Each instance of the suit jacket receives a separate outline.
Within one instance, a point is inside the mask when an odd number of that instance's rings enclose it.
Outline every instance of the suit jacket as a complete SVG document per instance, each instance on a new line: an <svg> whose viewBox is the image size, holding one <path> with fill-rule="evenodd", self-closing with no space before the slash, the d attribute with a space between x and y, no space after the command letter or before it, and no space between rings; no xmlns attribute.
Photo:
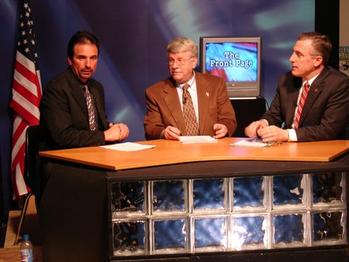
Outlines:
<svg viewBox="0 0 349 262"><path fill-rule="evenodd" d="M47 127L54 143L53 147L62 147L60 148L99 145L104 145L104 135L103 131L108 128L108 122L105 114L104 101L104 93L102 85L97 81L90 79L87 84L90 91L94 98L98 120L98 131L90 131L89 127L88 114L86 102L83 92L83 85L75 76L70 68L49 82L44 89L40 108L41 112L41 124Z"/></svg>
<svg viewBox="0 0 349 262"><path fill-rule="evenodd" d="M234 110L227 95L226 85L222 79L208 74L195 73L195 77L197 89L199 117L199 135L214 135L213 125L216 123L224 124L228 130L228 135L231 136L235 130L237 125ZM163 130L169 125L176 127L182 132L185 130L185 124L179 99L175 84L172 79L165 79L147 88L145 92L146 98L146 114L144 120L145 135L147 139L159 139Z"/></svg>
<svg viewBox="0 0 349 262"><path fill-rule="evenodd" d="M332 68L325 68L315 80L312 84L301 115L299 127L296 131L298 141L311 141L337 139L343 138L344 134L345 128L349 122L349 78L344 74ZM290 72L281 77L279 81L276 95L271 105L270 109L266 112L262 118L266 119L270 125L274 125L281 126L285 128L291 128L293 121L296 106L300 88L302 84L302 79L295 77Z"/></svg>

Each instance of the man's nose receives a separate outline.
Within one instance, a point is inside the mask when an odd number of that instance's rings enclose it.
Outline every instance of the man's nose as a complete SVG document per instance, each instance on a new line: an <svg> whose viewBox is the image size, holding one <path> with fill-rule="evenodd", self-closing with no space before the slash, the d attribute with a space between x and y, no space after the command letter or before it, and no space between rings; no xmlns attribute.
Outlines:
<svg viewBox="0 0 349 262"><path fill-rule="evenodd" d="M289 60L290 62L294 61L294 54L291 54L290 58L289 56Z"/></svg>
<svg viewBox="0 0 349 262"><path fill-rule="evenodd" d="M87 68L91 67L91 60L90 59L86 59L85 63L85 67L89 67Z"/></svg>

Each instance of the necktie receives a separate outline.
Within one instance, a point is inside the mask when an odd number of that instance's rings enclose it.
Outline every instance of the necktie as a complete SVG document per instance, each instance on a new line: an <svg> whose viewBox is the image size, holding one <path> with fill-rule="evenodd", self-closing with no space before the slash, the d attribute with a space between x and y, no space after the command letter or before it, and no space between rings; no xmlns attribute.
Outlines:
<svg viewBox="0 0 349 262"><path fill-rule="evenodd" d="M96 107L95 109L95 107L92 96L87 86L84 86L84 96L85 96L88 113L89 121L89 126L91 131L95 131L97 128Z"/></svg>
<svg viewBox="0 0 349 262"><path fill-rule="evenodd" d="M301 95L299 99L297 110L295 114L293 125L293 126L296 130L299 126L299 123L303 108L308 95L310 89L310 85L309 85L308 81L306 81L303 88Z"/></svg>
<svg viewBox="0 0 349 262"><path fill-rule="evenodd" d="M198 135L199 131L198 123L196 119L194 108L193 104L192 99L188 90L189 86L190 85L186 84L183 87L183 93L182 97L183 107L183 115L185 123L186 129L185 135L191 136L196 135Z"/></svg>

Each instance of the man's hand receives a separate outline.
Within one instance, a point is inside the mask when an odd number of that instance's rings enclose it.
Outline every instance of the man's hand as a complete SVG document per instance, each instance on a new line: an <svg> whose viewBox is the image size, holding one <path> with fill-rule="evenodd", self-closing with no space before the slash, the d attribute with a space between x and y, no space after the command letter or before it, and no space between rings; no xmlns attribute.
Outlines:
<svg viewBox="0 0 349 262"><path fill-rule="evenodd" d="M104 132L105 140L106 142L121 141L127 138L129 134L129 131L128 126L122 123L118 123L116 124L110 123L109 125L109 129L108 129L105 131Z"/></svg>
<svg viewBox="0 0 349 262"><path fill-rule="evenodd" d="M172 140L179 140L179 137L181 134L180 130L178 128L171 126L167 126L163 131L161 137L165 138L163 139Z"/></svg>
<svg viewBox="0 0 349 262"><path fill-rule="evenodd" d="M255 138L260 135L259 134L258 131L268 126L268 122L264 119L260 119L262 120L255 121L250 124L250 125L245 128L245 135L251 138Z"/></svg>
<svg viewBox="0 0 349 262"><path fill-rule="evenodd" d="M216 123L213 125L213 129L215 133L214 138L218 139L221 138L225 137L228 131L226 126L223 124Z"/></svg>
<svg viewBox="0 0 349 262"><path fill-rule="evenodd" d="M272 126L265 127L261 129L258 130L258 134L264 142L284 142L288 141L288 131L284 129L282 129L276 126L272 125Z"/></svg>

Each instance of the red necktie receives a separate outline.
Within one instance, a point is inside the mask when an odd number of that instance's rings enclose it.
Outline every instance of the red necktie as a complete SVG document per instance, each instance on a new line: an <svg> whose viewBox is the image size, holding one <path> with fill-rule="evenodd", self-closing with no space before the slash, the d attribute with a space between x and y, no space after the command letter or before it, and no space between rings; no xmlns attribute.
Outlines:
<svg viewBox="0 0 349 262"><path fill-rule="evenodd" d="M197 122L193 104L192 99L188 90L189 86L190 85L186 84L183 87L183 93L182 97L183 107L183 115L185 123L186 129L185 135L191 136L196 135L198 135L199 131L198 122Z"/></svg>
<svg viewBox="0 0 349 262"><path fill-rule="evenodd" d="M299 126L300 119L304 105L308 95L310 89L310 85L309 85L308 81L306 81L303 87L303 89L301 95L299 99L297 110L295 114L293 125L293 126L296 130Z"/></svg>

